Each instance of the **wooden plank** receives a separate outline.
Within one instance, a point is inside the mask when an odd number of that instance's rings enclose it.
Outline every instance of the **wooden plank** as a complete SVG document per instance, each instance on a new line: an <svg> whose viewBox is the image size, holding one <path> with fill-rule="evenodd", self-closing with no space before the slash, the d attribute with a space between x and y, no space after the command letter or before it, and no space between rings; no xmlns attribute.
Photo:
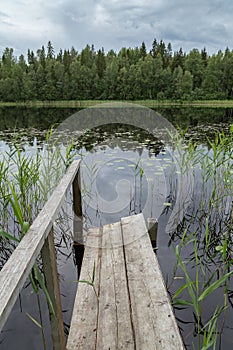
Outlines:
<svg viewBox="0 0 233 350"><path fill-rule="evenodd" d="M163 349L175 350L184 349L184 347L169 300L157 259L153 251L142 213L134 216L125 218L121 220L125 253L127 275L128 281L128 286L130 295L132 316L136 345L136 349L144 350Z"/></svg>
<svg viewBox="0 0 233 350"><path fill-rule="evenodd" d="M131 323L129 303L123 248L121 225L120 223L105 225L103 229L101 270L100 279L99 310L97 333L97 349L101 350L134 349L134 345L133 332Z"/></svg>
<svg viewBox="0 0 233 350"><path fill-rule="evenodd" d="M112 231L110 232L111 244L112 262L114 273L113 272L115 291L115 298L117 317L117 349L124 349L129 350L134 349L134 337L132 324L131 319L131 315L129 299L128 286L126 272L125 261L122 232L120 223L116 223L112 225Z"/></svg>
<svg viewBox="0 0 233 350"><path fill-rule="evenodd" d="M29 230L17 247L3 268L0 273L0 330L1 330L8 317L13 306L35 262L52 227L53 223L66 195L66 193L72 182L79 168L79 160L75 160L68 169L63 178L44 207L31 226Z"/></svg>
<svg viewBox="0 0 233 350"><path fill-rule="evenodd" d="M53 228L49 234L42 249L41 253L43 265L43 269L45 277L46 287L49 293L54 309L54 313L50 310L50 306L48 302L51 327L51 330L53 342L53 350L65 350L65 337L63 321L61 300L60 295L60 289L58 277L57 263L56 258L56 253L54 243L54 233Z"/></svg>
<svg viewBox="0 0 233 350"><path fill-rule="evenodd" d="M66 350L83 349L95 349L96 347L98 312L98 299L94 292L93 287L85 283L78 283L78 288L74 304L73 312L70 330ZM101 263L101 249L99 248L101 245L102 234L101 229L97 228L95 229L91 229L88 234L87 239L81 272L80 280L90 281L90 276L92 275L94 263L96 267L95 276L95 286L97 295L99 296L99 278Z"/></svg>

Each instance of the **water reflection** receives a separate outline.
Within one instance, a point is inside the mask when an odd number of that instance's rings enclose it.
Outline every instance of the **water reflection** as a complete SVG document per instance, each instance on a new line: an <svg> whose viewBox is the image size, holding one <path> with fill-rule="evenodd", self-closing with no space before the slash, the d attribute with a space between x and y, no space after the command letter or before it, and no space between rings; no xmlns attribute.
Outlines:
<svg viewBox="0 0 233 350"><path fill-rule="evenodd" d="M37 108L15 107L0 107L0 131L5 131L9 130L11 131L25 129L43 130L47 130L53 125L57 125L74 113L74 110L70 108Z"/></svg>
<svg viewBox="0 0 233 350"><path fill-rule="evenodd" d="M224 241L228 243L225 258L230 267L233 252L232 245L232 188L227 181L233 177L225 167L219 167L213 179L210 172L213 163L205 164L205 154L209 154L213 159L213 152L205 134L213 135L213 130L229 128L228 122L232 120L232 111L226 110L202 111L198 108L189 115L187 109L181 110L161 112L175 123L182 121L183 128L191 124L195 127L186 131L184 137L196 139L198 145L186 160L194 176L195 181L192 196L190 196L188 209L180 218L179 211L175 212L177 220L173 217L176 226L166 234L166 228L177 201L179 189L177 185L180 170L174 167L172 154L173 149L161 142L160 138L153 137L143 130L121 125L111 125L87 131L80 137L74 137L73 153L82 158L84 214L85 218L85 228L119 220L119 217L140 212L146 208L144 216L159 218L158 237L158 257L171 296L183 285L185 276L179 270L175 276L173 269L176 265L176 258L174 254L174 247L177 243L182 246L182 258L186 261L190 277L194 280L195 259L193 241L195 237L198 250L198 258L200 262L200 277L204 282L216 274L221 274L223 266L223 253ZM18 110L18 118L11 116L6 109L4 118L0 119L3 132L0 136L1 157L5 152L13 149L14 145L20 146L23 151L32 155L38 147L43 148L45 132L51 125L64 119L74 112L51 110L35 110ZM73 263L74 258L78 266L81 254L76 247L73 256L72 227L72 213L67 213L68 208L72 208L69 200L67 206L57 220L56 243L61 281L64 310L69 310L64 314L67 333L76 285L73 281L77 280L77 270ZM14 333L3 332L1 349L14 349L14 345L22 335L19 325L25 322L32 335L20 348L29 349L39 334L38 329L33 329L34 325L25 320L25 306L21 310L17 304L5 329L15 328ZM187 348L192 348L191 343L196 341L196 320L191 306L176 311ZM230 308L223 316L225 323L223 327L222 340L223 348L228 349L229 340L224 333L232 334L229 330L231 320L232 294L233 287L230 283L226 292ZM216 301L222 299L222 290L218 290L203 305L203 322L209 318ZM108 208L103 206L103 202L113 202L118 196L125 205L122 209L105 213ZM29 303L31 290L27 288L22 293L23 304L33 313L33 307ZM1 260L5 262L11 251L4 247L1 254ZM222 121L220 125L215 124L211 126L200 124L207 121L216 122ZM117 191L117 184L124 178L122 190ZM42 349L39 340L34 349ZM93 178L97 182L93 189ZM99 198L93 198L97 191ZM208 226L208 236L205 235ZM14 337L14 344L10 341ZM189 296L184 293L184 298ZM33 127L28 129L20 128Z"/></svg>
<svg viewBox="0 0 233 350"><path fill-rule="evenodd" d="M37 137L39 141L44 141L44 132L53 126L55 127L79 110L70 108L37 108L15 107L0 107L0 140L4 140L7 142L11 142L11 137L17 135L18 133L25 136L28 142L33 142L34 137ZM183 107L177 108L170 108L156 109L162 115L176 127L185 130L189 127L192 131L193 129L192 136L203 134L211 134L213 131L221 129L227 129L228 125L233 122L233 109L227 108L197 108ZM204 138L200 140L206 142ZM215 125L214 130L213 129L212 125Z"/></svg>

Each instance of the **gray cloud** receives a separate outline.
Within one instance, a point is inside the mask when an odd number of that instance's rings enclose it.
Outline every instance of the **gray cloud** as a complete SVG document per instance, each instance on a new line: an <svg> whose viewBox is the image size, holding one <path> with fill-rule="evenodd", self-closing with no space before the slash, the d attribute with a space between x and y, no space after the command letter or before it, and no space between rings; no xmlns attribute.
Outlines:
<svg viewBox="0 0 233 350"><path fill-rule="evenodd" d="M5 13L0 11L0 17L1 21L3 17L4 18L10 17Z"/></svg>
<svg viewBox="0 0 233 350"><path fill-rule="evenodd" d="M94 44L96 48L104 47L106 51L111 49L118 50L123 46L131 47L140 46L143 40L150 49L154 37L158 40L163 39L166 43L171 42L174 50L178 50L180 46L187 52L195 47L201 49L205 46L210 53L216 52L220 49L224 50L226 46L233 47L233 38L231 34L233 30L231 15L233 11L233 2L229 0L195 0L127 0L70 0L58 0L53 3L43 0L2 0L0 16L0 29L3 45L14 47L17 53L26 52L28 47L35 50L51 40L57 50L73 46L80 51L87 44ZM10 30L10 25L14 25L18 28Z"/></svg>

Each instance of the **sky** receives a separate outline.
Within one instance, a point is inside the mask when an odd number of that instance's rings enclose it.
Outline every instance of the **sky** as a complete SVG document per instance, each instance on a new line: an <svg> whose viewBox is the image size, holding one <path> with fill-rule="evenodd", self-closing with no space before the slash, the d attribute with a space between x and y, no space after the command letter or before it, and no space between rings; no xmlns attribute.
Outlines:
<svg viewBox="0 0 233 350"><path fill-rule="evenodd" d="M87 44L94 45L96 50L103 47L106 53L111 49L117 52L123 47L132 47L140 46L143 40L149 52L155 37L157 41L163 40L166 45L171 42L173 51L177 51L181 46L187 54L193 48L203 49L205 46L209 54L217 53L220 49L224 51L226 47L233 49L233 0L227 0L54 0L1 0L0 15L0 53L7 47L13 48L15 56L27 53L28 48L36 52L43 44L46 48L49 39L57 52L61 49L67 49L73 46L80 52Z"/></svg>

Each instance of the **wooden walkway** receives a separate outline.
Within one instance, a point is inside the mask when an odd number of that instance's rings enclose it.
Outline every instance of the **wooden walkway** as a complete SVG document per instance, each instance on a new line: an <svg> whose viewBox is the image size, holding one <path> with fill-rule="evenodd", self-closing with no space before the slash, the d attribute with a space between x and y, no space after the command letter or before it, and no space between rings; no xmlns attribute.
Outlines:
<svg viewBox="0 0 233 350"><path fill-rule="evenodd" d="M0 332L4 325L20 292L39 256L42 258L44 277L47 290L54 308L50 312L51 332L53 343L53 350L72 350L76 349L97 350L131 349L146 350L175 350L184 349L180 334L171 307L157 259L154 253L142 214L120 219L122 222L107 225L102 228L92 228L87 237L80 279L87 282L79 283L76 297L68 342L66 343L62 313L62 309L53 232L54 222L68 192L72 187L74 218L74 239L82 243L82 207L80 183L79 161L75 159L50 198L0 272ZM152 240L156 239L153 220L149 220L148 226L151 234ZM94 274L94 283L91 282Z"/></svg>
<svg viewBox="0 0 233 350"><path fill-rule="evenodd" d="M156 349L175 350L184 349L180 334L173 313L156 256L154 254L142 213L131 217L122 218L121 222L107 225L102 228L94 228L89 231L85 249L80 278L84 283L79 282L73 313L70 331L66 350L82 349L91 350L105 350L126 349L151 350ZM90 282L94 276L94 282L92 286Z"/></svg>

